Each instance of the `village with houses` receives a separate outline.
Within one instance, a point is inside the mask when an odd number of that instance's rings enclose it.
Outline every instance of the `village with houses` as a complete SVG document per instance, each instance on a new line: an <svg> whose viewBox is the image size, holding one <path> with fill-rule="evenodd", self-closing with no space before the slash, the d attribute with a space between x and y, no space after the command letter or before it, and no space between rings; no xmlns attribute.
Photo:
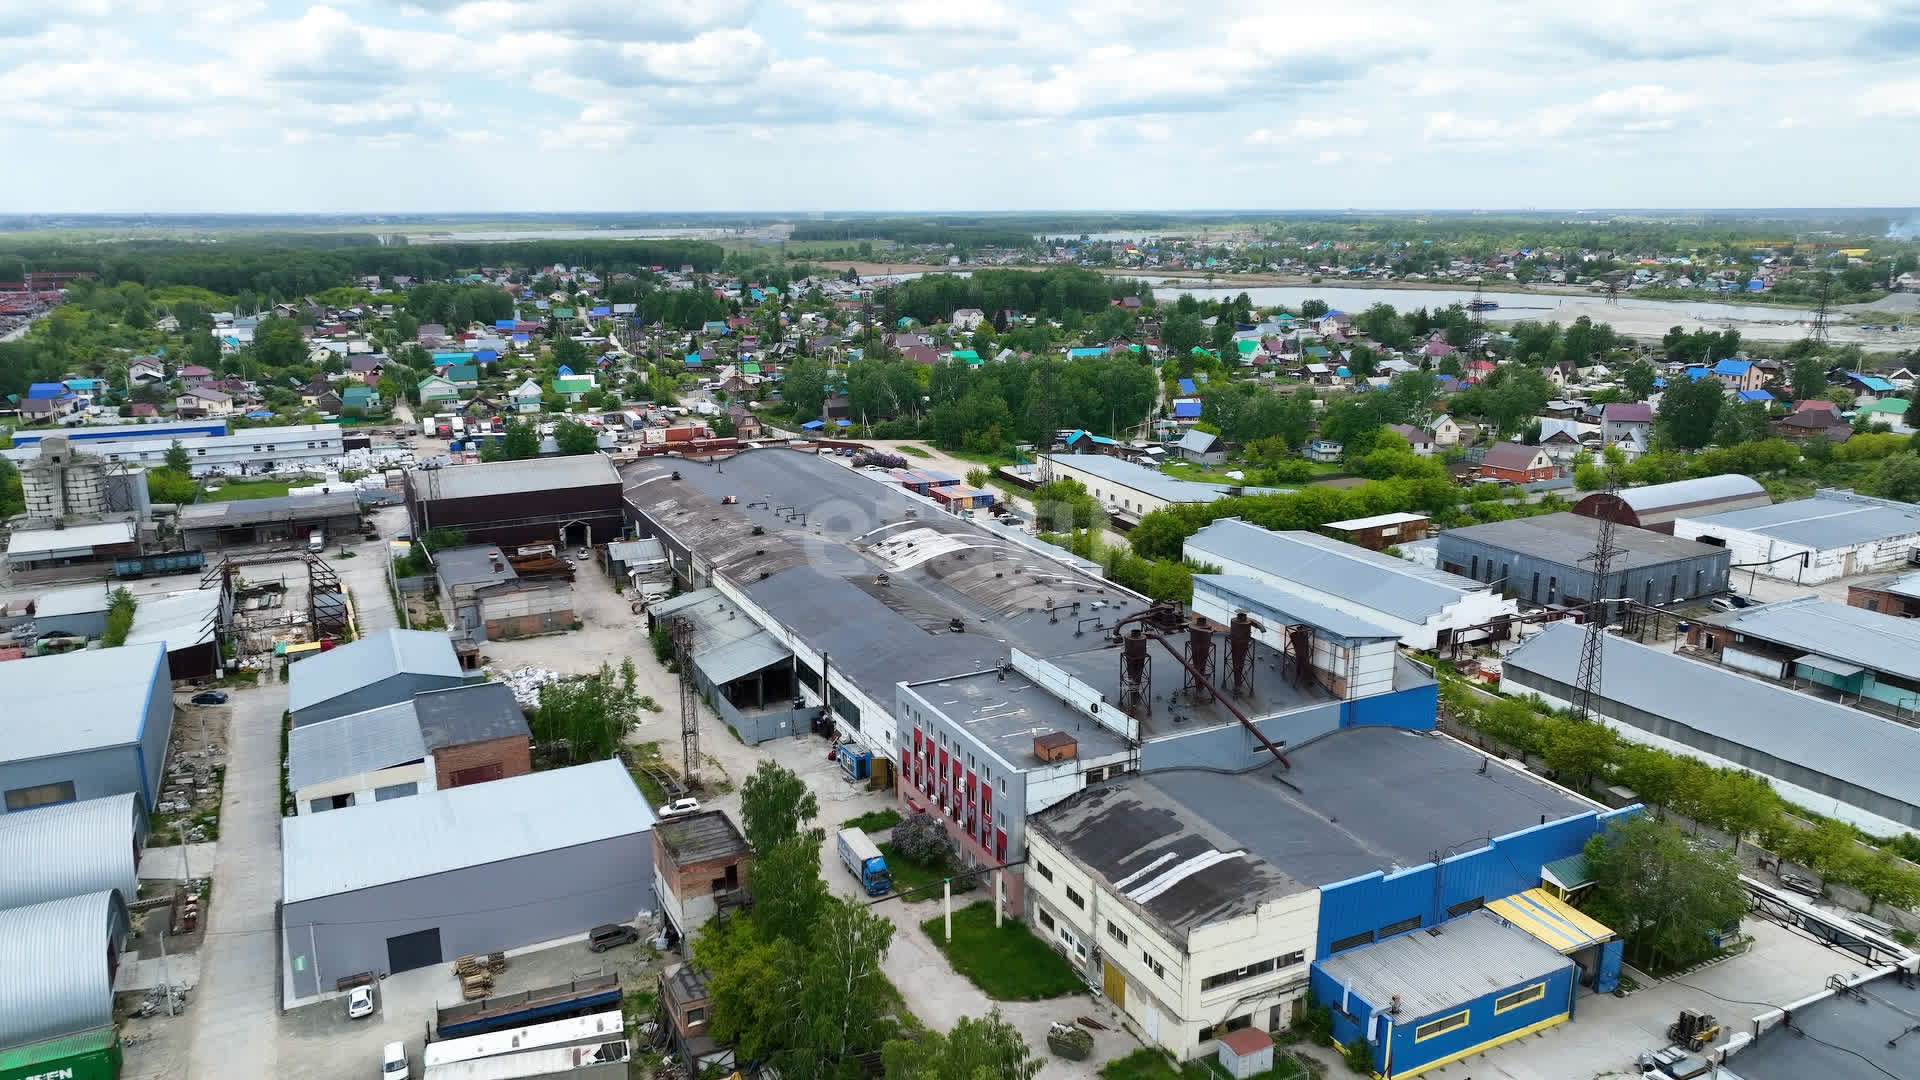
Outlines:
<svg viewBox="0 0 1920 1080"><path fill-rule="evenodd" d="M1920 1075L1920 1042L1898 1039L1920 1007L1920 337L1913 243L1859 231L1702 246L1679 224L1654 241L1518 246L1536 222L1484 241L1407 220L1165 224L1153 230L915 228L871 220L767 227L790 251L680 237L259 248L248 238L90 259L38 249L0 298L21 320L0 353L0 1077L711 1077L1064 1078L1804 1076ZM1781 296L1750 311L1689 306L1684 291Z"/></svg>

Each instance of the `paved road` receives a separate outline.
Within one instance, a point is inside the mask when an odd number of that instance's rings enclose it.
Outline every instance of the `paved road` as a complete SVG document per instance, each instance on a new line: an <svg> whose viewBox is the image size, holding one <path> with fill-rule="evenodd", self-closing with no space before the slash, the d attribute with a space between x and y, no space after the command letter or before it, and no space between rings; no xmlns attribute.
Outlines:
<svg viewBox="0 0 1920 1080"><path fill-rule="evenodd" d="M279 728L287 697L283 683L235 691L212 898L207 935L200 953L201 982L192 1008L193 1035L186 1076L279 1076L277 1034L279 989L276 978L275 910L281 880L279 762Z"/></svg>

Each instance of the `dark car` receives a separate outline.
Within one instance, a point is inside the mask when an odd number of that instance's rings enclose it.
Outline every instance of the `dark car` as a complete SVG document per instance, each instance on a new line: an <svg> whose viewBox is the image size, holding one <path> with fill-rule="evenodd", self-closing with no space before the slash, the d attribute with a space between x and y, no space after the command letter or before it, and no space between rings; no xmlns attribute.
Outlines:
<svg viewBox="0 0 1920 1080"><path fill-rule="evenodd" d="M190 703L196 705L219 705L226 704L229 699L228 695L225 691L215 690L210 690L193 695L190 699Z"/></svg>
<svg viewBox="0 0 1920 1080"><path fill-rule="evenodd" d="M592 952L602 952L612 948L636 942L639 938L639 932L633 927L622 924L606 924L594 928L589 935L589 947Z"/></svg>

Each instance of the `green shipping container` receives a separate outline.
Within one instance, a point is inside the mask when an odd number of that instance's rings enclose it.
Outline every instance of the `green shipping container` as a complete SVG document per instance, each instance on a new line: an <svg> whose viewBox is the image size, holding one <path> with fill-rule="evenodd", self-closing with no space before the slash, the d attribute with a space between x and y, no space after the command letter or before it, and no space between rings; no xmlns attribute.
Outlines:
<svg viewBox="0 0 1920 1080"><path fill-rule="evenodd" d="M116 1028L106 1027L94 1031L0 1051L0 1080L117 1080L122 1062L122 1053Z"/></svg>

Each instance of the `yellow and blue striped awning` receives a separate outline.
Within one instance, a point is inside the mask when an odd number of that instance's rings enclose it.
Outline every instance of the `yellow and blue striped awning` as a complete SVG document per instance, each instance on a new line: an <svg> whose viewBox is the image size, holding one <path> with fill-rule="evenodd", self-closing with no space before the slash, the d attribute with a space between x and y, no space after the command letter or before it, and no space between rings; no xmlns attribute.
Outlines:
<svg viewBox="0 0 1920 1080"><path fill-rule="evenodd" d="M1612 930L1539 887L1488 903L1488 910L1563 954L1570 954L1615 937Z"/></svg>

